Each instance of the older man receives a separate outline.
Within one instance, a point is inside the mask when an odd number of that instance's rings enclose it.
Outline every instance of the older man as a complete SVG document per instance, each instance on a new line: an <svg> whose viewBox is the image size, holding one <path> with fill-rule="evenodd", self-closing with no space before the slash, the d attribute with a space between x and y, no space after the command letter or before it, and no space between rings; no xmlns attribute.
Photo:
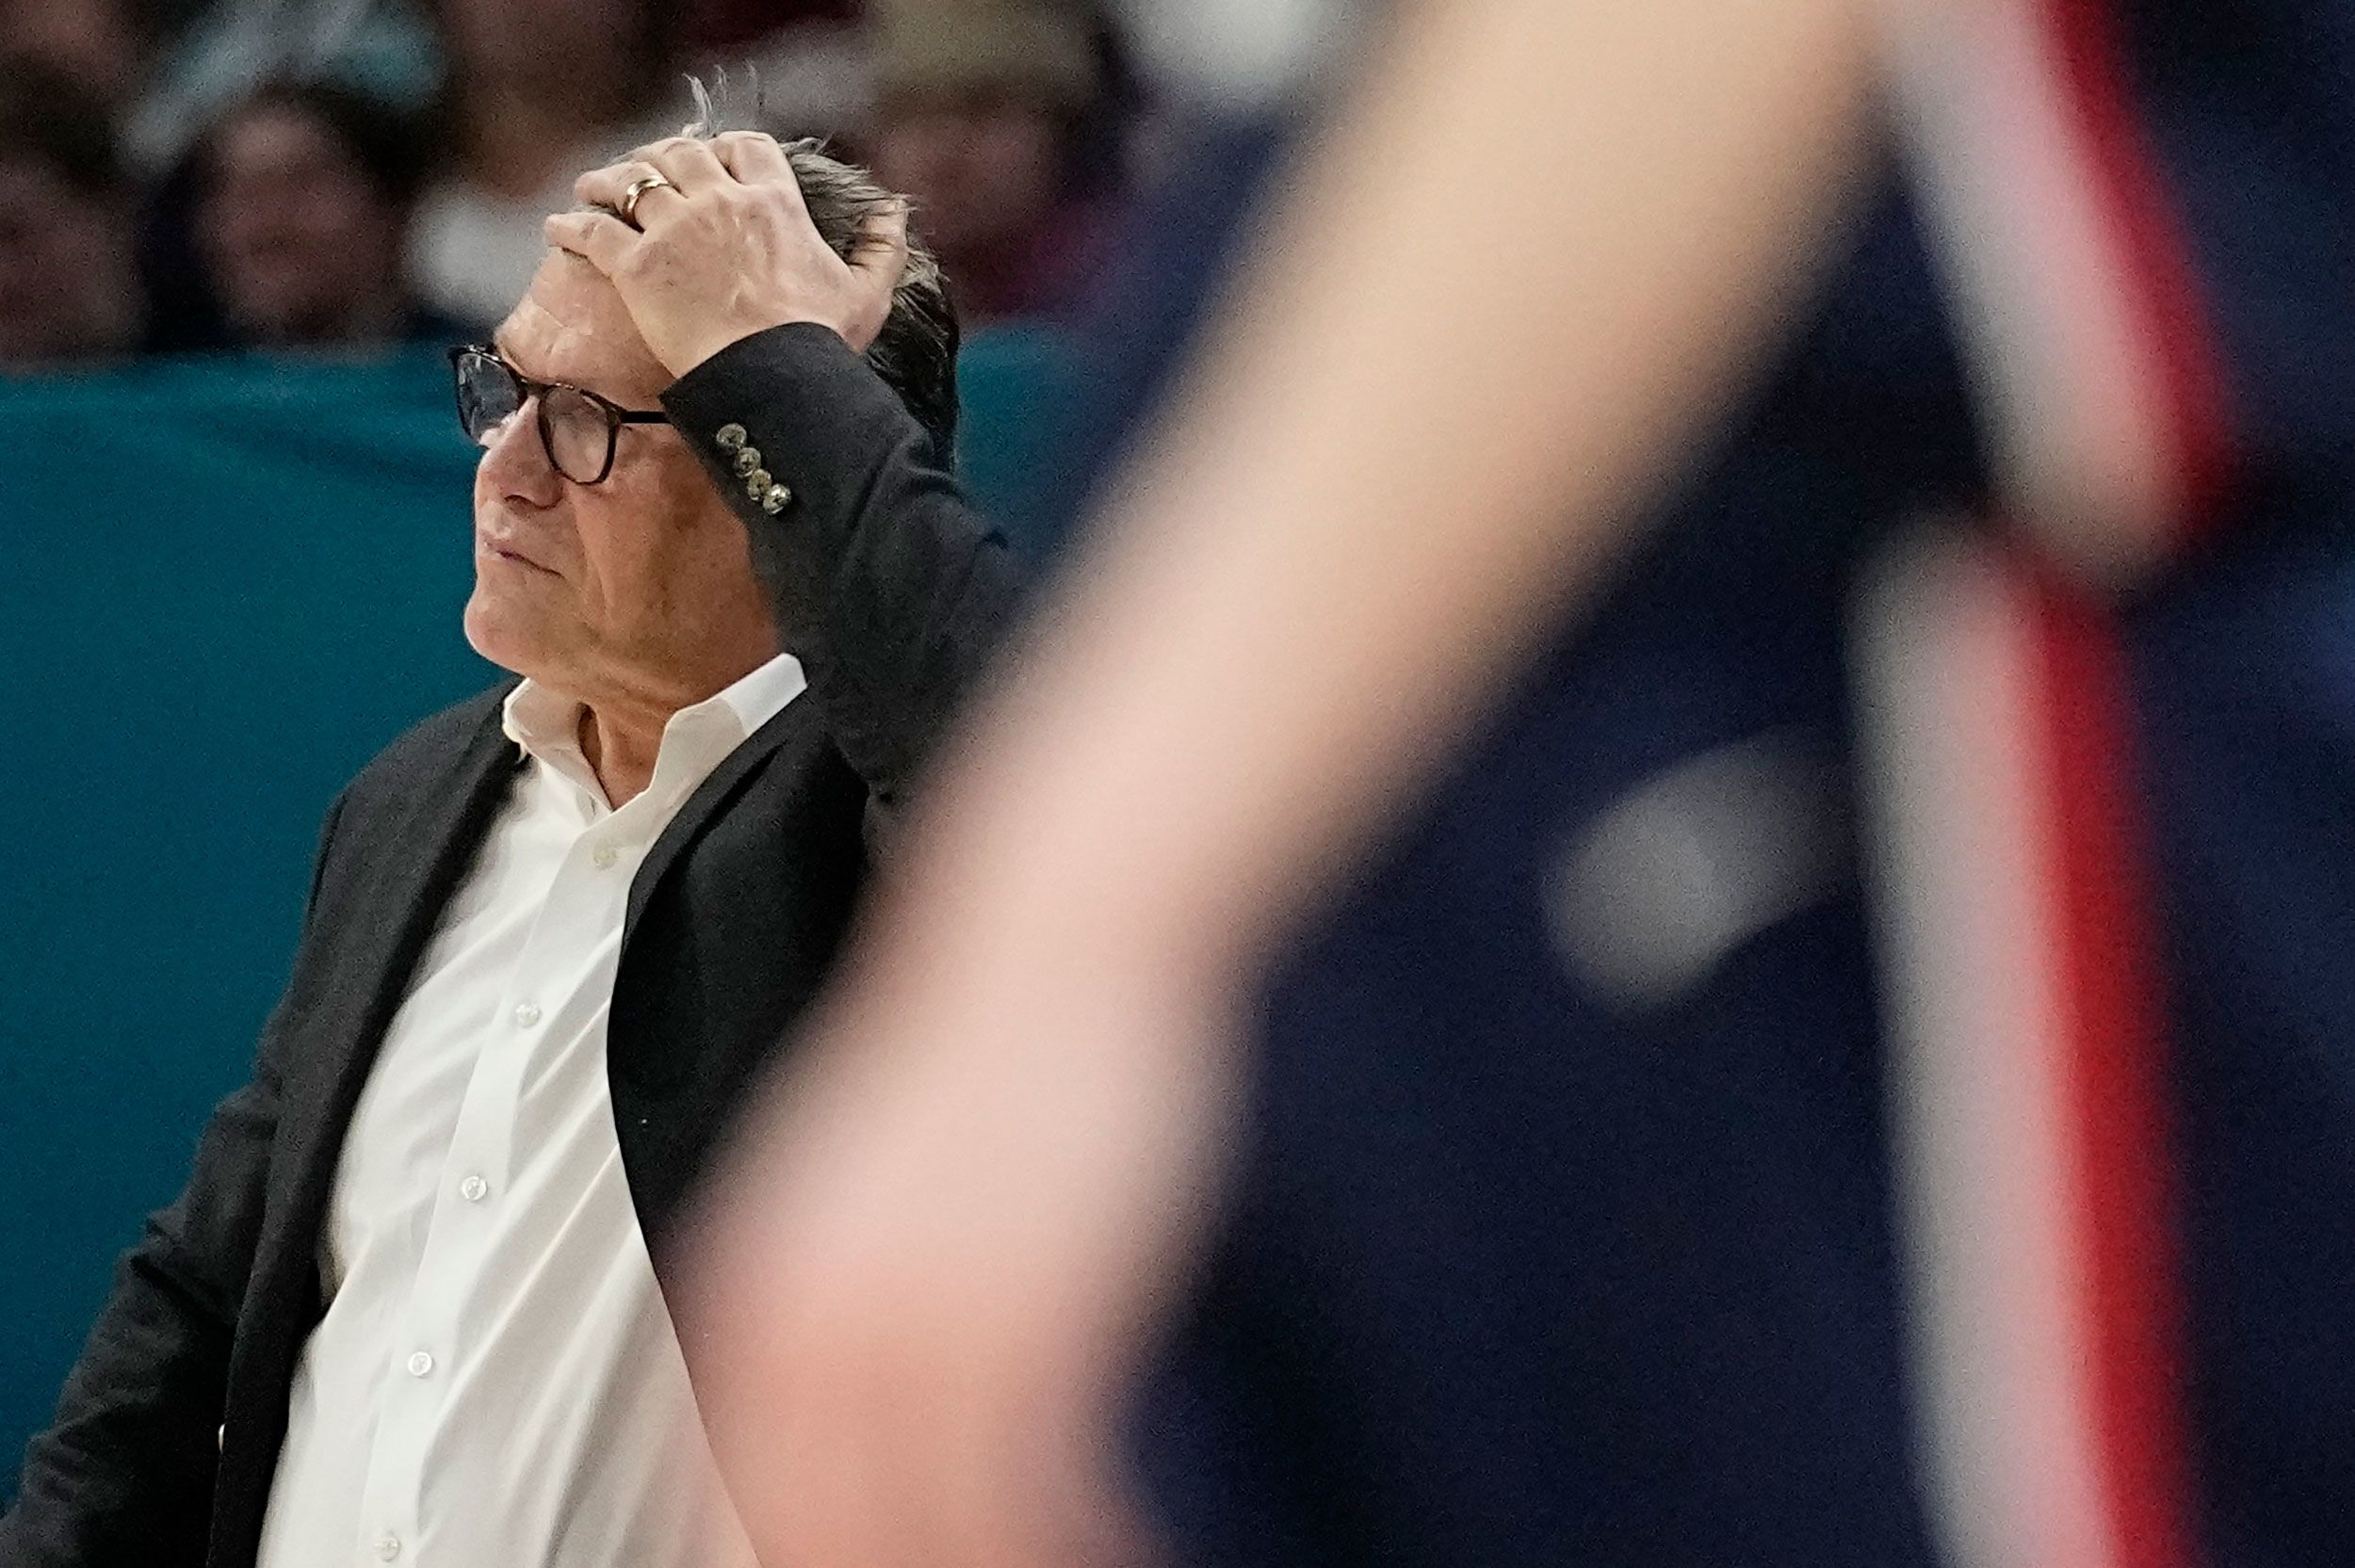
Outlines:
<svg viewBox="0 0 2355 1568"><path fill-rule="evenodd" d="M718 1485L660 1281L684 1193L715 1135L828 968L865 874L869 843L992 640L1011 597L1003 548L964 508L945 472L954 422L954 324L930 259L907 250L902 205L840 165L755 135L668 140L579 182L589 211L550 219L551 253L490 344L453 352L460 414L483 451L475 484L476 588L464 614L473 645L522 677L420 724L361 773L329 813L294 976L264 1035L253 1077L215 1112L186 1190L130 1253L0 1532L0 1565L196 1564L712 1565L752 1560Z"/></svg>

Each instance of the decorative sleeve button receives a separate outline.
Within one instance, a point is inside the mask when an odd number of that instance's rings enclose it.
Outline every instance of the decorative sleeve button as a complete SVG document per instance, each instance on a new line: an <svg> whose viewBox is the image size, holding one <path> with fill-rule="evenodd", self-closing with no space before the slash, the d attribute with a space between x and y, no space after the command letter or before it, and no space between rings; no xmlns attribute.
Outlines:
<svg viewBox="0 0 2355 1568"><path fill-rule="evenodd" d="M764 460L757 447L746 445L736 451L733 462L734 471L739 477L748 476L759 469Z"/></svg>
<svg viewBox="0 0 2355 1568"><path fill-rule="evenodd" d="M722 426L715 433L715 441L723 451L730 453L738 452L744 446L748 438L748 432L740 424L729 423Z"/></svg>
<svg viewBox="0 0 2355 1568"><path fill-rule="evenodd" d="M759 503L764 512L772 515L779 513L792 500L792 492L784 484L771 484L759 498Z"/></svg>

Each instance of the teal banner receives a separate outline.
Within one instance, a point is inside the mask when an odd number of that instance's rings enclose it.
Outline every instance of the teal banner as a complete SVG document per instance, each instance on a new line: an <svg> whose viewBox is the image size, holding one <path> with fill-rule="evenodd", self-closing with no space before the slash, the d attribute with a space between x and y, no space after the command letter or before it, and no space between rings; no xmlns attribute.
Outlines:
<svg viewBox="0 0 2355 1568"><path fill-rule="evenodd" d="M464 644L458 621L470 583L470 450L457 432L438 350L366 364L184 362L66 381L0 385L0 1497L13 1495L23 1440L43 1423L106 1287L113 1259L178 1188L207 1108L245 1075L259 1027L286 975L322 811L349 775L414 719L483 687L496 674Z"/></svg>

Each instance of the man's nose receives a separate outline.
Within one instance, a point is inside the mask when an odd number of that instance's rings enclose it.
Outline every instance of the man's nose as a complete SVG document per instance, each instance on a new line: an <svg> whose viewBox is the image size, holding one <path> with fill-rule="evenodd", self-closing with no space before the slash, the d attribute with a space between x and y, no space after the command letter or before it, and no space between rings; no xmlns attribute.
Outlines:
<svg viewBox="0 0 2355 1568"><path fill-rule="evenodd" d="M554 505L560 493L561 480L550 462L538 428L536 398L527 400L517 412L493 431L485 445L481 461L481 471L501 494L540 507Z"/></svg>

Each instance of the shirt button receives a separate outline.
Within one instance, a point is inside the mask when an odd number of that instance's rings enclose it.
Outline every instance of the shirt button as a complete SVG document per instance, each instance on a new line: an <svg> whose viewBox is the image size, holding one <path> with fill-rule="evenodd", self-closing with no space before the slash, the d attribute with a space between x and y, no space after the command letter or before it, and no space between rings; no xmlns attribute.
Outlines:
<svg viewBox="0 0 2355 1568"><path fill-rule="evenodd" d="M518 1005L514 1010L512 1016L518 1026L528 1028L536 1024L542 1016L541 1010L537 1005L528 1001Z"/></svg>
<svg viewBox="0 0 2355 1568"><path fill-rule="evenodd" d="M618 862L619 852L612 845L601 844L593 850L592 859L595 867L599 869L609 869Z"/></svg>
<svg viewBox="0 0 2355 1568"><path fill-rule="evenodd" d="M387 1532L379 1536L374 1544L375 1554L381 1560L388 1562L395 1560L399 1555L402 1544L397 1536Z"/></svg>
<svg viewBox="0 0 2355 1568"><path fill-rule="evenodd" d="M414 1377L424 1378L430 1374L435 1365L433 1357L427 1351L420 1350L411 1354L406 1363L407 1371Z"/></svg>
<svg viewBox="0 0 2355 1568"><path fill-rule="evenodd" d="M480 1203L488 1193L488 1185L484 1178L478 1174L469 1174L463 1178L460 1185L461 1195L469 1203Z"/></svg>

